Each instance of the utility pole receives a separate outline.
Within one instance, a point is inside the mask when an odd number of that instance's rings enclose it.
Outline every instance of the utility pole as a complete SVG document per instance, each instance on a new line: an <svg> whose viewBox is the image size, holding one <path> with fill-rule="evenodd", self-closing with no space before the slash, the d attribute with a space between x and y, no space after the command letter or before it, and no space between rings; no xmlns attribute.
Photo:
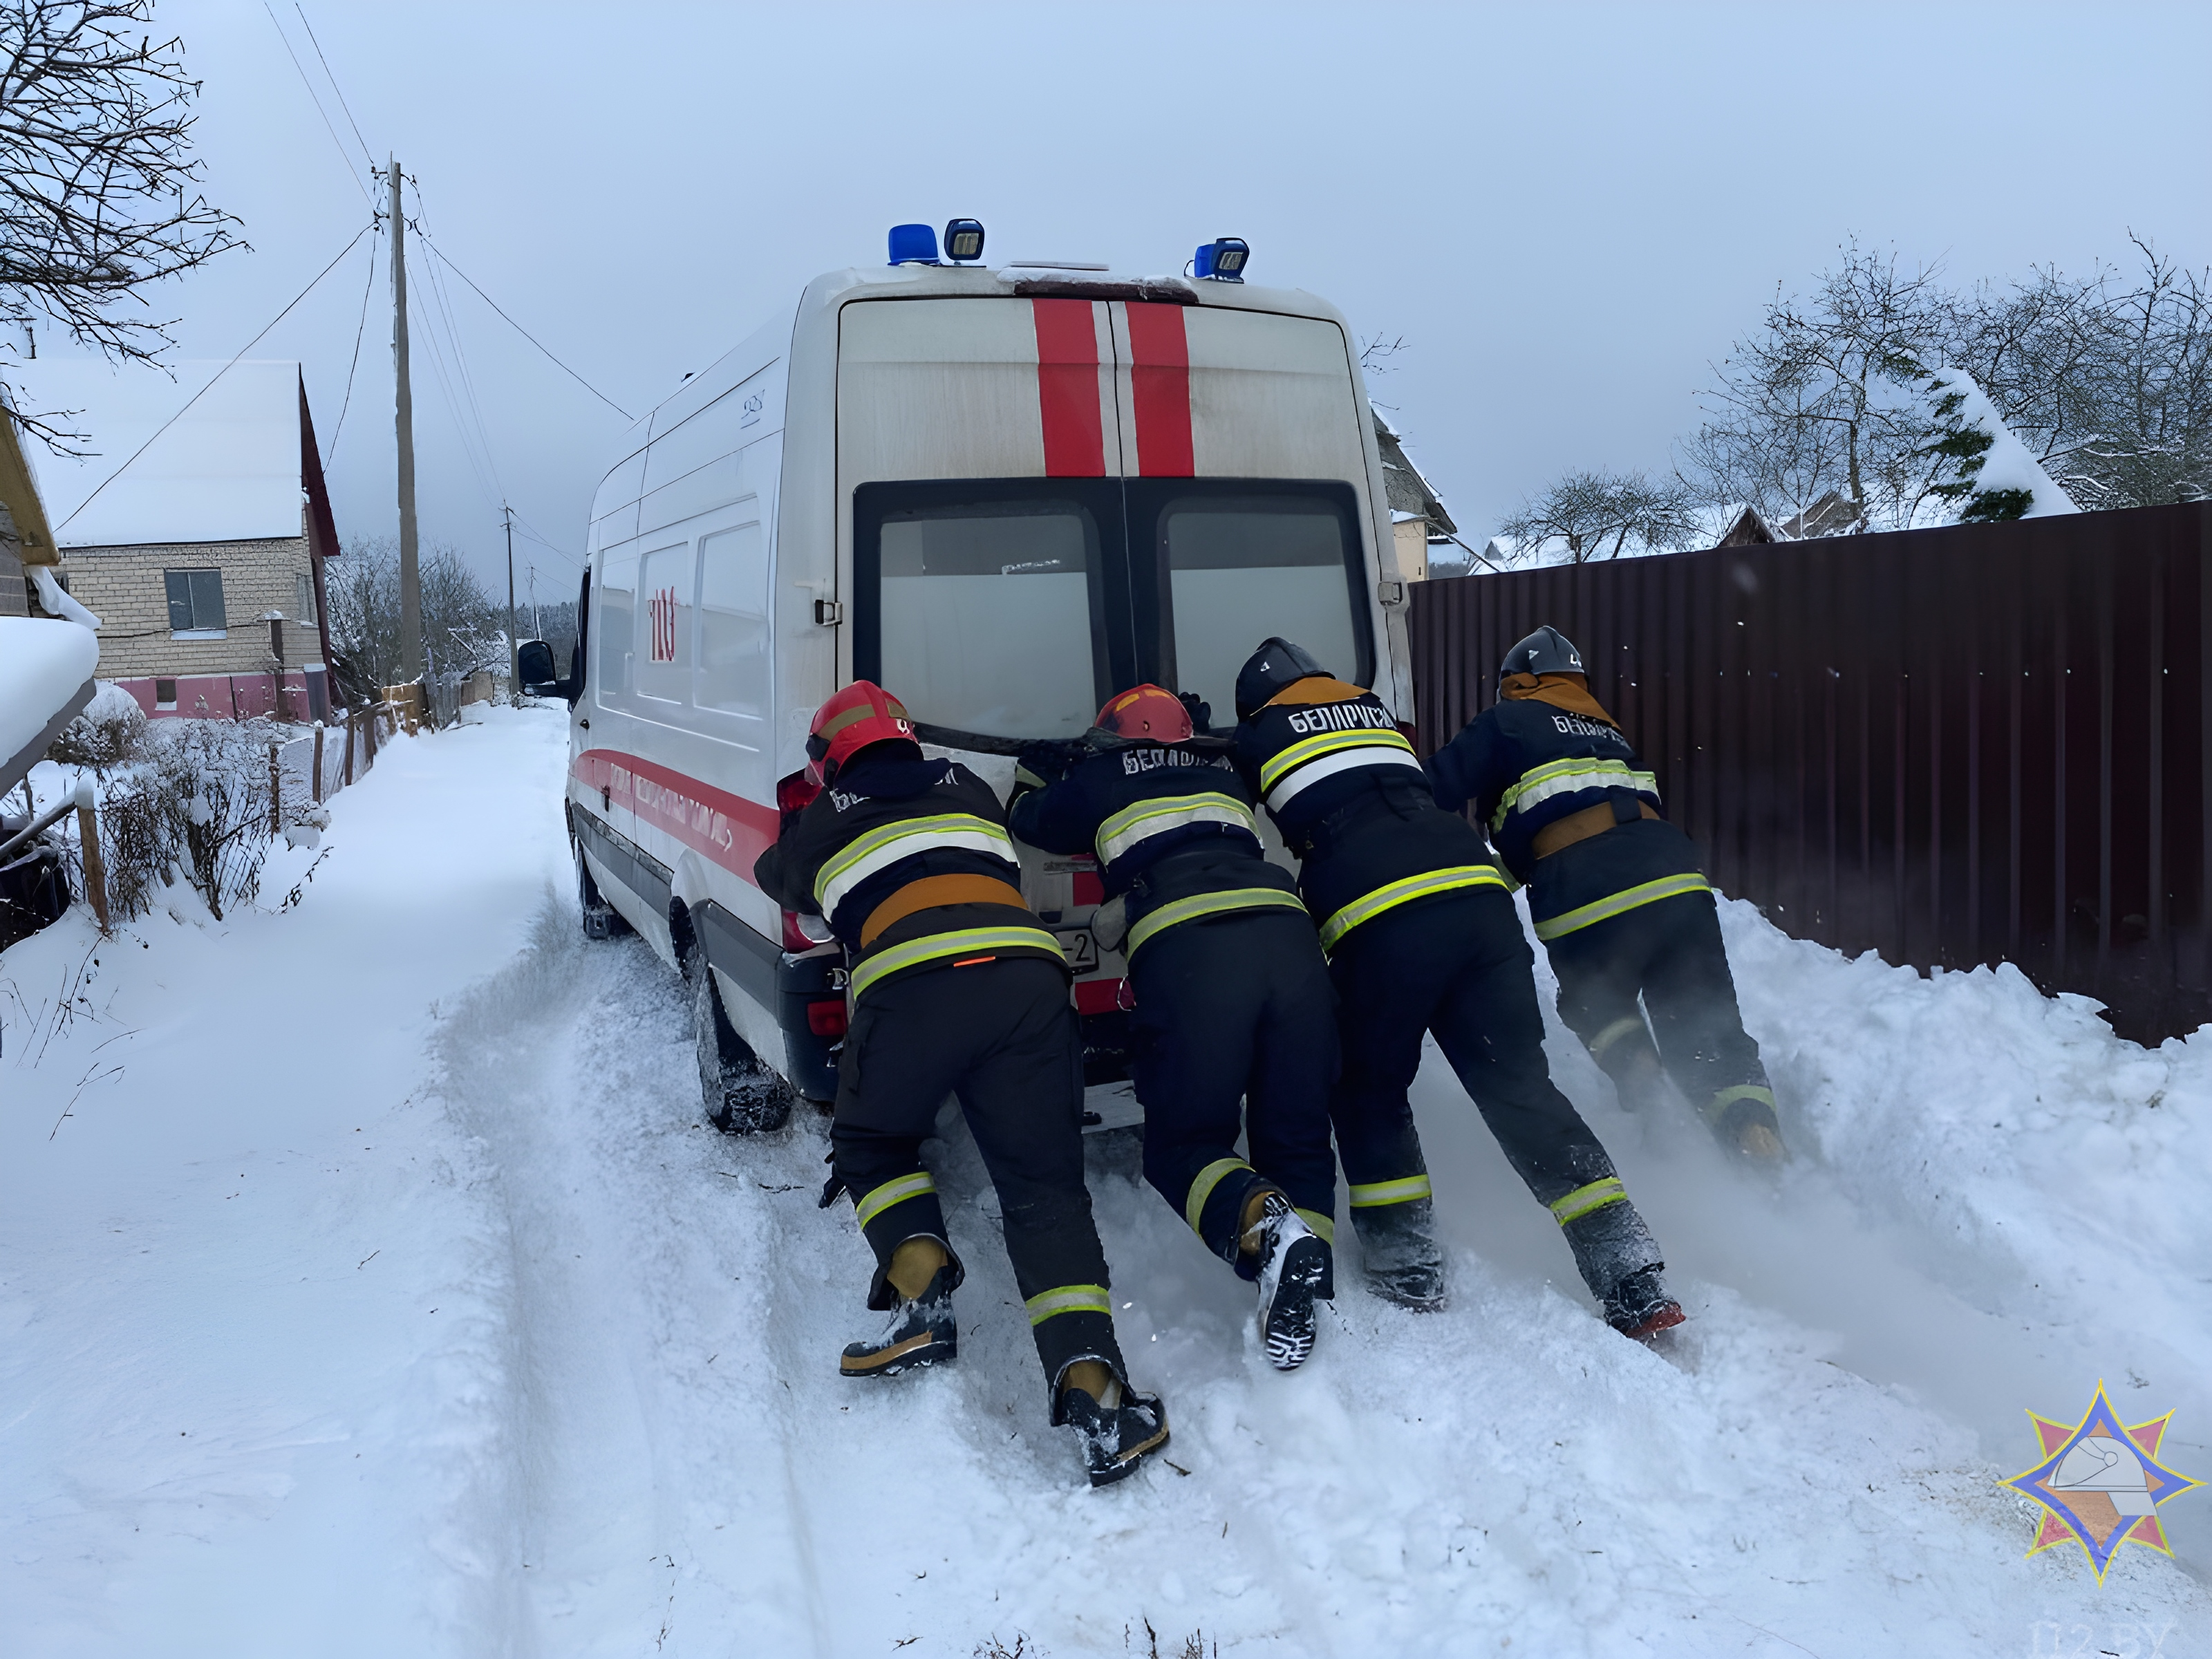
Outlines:
<svg viewBox="0 0 2212 1659"><path fill-rule="evenodd" d="M519 644L516 639L516 612L512 531L513 517L511 507L502 504L506 533L507 587L507 634L510 648L510 696L519 698L521 690L519 674Z"/></svg>
<svg viewBox="0 0 2212 1659"><path fill-rule="evenodd" d="M401 614L401 672L404 682L419 681L424 673L410 370L401 173L395 159L388 158L389 210L392 232L392 274L394 308L393 343L396 378L396 430L398 453L398 501L399 515Z"/></svg>

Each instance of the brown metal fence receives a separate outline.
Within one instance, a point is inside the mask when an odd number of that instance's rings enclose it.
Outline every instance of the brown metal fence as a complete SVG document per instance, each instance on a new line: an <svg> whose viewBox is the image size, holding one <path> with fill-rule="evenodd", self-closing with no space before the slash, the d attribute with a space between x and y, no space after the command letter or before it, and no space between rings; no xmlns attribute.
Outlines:
<svg viewBox="0 0 2212 1659"><path fill-rule="evenodd" d="M2212 503L1683 554L1418 584L1410 611L1421 744L1433 748L1486 706L1503 650L1546 622L1573 638L1589 665L1591 687L1656 770L1671 817L1700 842L1715 883L1797 936L1923 969L2014 962L2043 989L2094 996L2123 1035L2151 1042L2212 1020Z"/></svg>

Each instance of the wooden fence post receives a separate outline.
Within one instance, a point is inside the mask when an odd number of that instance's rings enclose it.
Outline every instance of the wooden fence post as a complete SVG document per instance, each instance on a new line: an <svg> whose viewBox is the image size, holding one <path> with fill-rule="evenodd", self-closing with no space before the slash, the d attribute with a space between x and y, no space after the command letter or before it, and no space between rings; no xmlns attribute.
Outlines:
<svg viewBox="0 0 2212 1659"><path fill-rule="evenodd" d="M103 937L110 933L105 867L100 845L94 805L89 783L81 784L77 794L77 814L86 896L92 907Z"/></svg>
<svg viewBox="0 0 2212 1659"><path fill-rule="evenodd" d="M270 810L270 833L273 838L281 830L280 798L281 791L279 744L271 741L269 748L270 781L271 798Z"/></svg>
<svg viewBox="0 0 2212 1659"><path fill-rule="evenodd" d="M323 775L325 734L325 726L322 721L317 720L313 729L312 803L319 805L323 799Z"/></svg>
<svg viewBox="0 0 2212 1659"><path fill-rule="evenodd" d="M343 763L343 787L350 787L355 781L355 752L359 718L358 711L349 711L347 717L345 744Z"/></svg>

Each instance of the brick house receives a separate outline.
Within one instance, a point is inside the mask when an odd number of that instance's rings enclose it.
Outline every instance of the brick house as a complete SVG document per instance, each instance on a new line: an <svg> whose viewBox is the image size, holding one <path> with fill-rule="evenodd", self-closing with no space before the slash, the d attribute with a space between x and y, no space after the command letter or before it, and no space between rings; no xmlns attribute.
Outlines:
<svg viewBox="0 0 2212 1659"><path fill-rule="evenodd" d="M100 617L100 675L126 690L152 717L327 719L331 710L323 562L339 550L300 365L289 360L180 364L178 381L139 372L126 379L100 364L45 361L23 366L45 406L76 411L70 419L103 453L82 460L44 459L39 477L69 593Z"/></svg>

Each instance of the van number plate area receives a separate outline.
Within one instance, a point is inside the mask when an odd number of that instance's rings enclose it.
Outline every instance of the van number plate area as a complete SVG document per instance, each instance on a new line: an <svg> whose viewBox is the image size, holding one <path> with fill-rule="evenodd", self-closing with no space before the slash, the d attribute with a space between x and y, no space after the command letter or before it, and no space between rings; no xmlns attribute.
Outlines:
<svg viewBox="0 0 2212 1659"><path fill-rule="evenodd" d="M1065 953L1073 973L1079 979L1097 975L1100 965L1098 947L1091 933L1086 929L1072 932L1059 932L1055 935Z"/></svg>

